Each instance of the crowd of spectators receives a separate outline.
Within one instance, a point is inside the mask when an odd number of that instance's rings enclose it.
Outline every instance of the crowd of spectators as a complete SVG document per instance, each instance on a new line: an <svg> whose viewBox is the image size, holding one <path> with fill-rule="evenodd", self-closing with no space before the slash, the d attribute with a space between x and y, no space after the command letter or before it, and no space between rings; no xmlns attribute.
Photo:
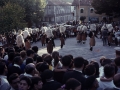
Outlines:
<svg viewBox="0 0 120 90"><path fill-rule="evenodd" d="M51 54L44 54L41 56L38 55L38 47L34 46L30 49L29 50L25 50L16 46L8 48L6 48L0 47L0 90L120 90L120 61L119 52L116 52L116 58L113 60L110 59L105 57L101 57L99 61L100 62L85 60L82 56L73 58L73 56L68 54L68 55L63 56L59 55L59 52L55 51L50 55Z"/></svg>

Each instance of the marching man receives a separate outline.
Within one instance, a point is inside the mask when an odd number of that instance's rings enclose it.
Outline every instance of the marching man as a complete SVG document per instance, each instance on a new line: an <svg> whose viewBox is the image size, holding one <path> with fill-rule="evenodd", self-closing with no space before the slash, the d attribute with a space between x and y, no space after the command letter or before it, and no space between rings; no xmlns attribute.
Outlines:
<svg viewBox="0 0 120 90"><path fill-rule="evenodd" d="M61 26L60 27L60 35L59 35L61 43L61 48L62 48L64 44L65 46L65 33L64 35L66 28L67 27Z"/></svg>
<svg viewBox="0 0 120 90"><path fill-rule="evenodd" d="M18 30L18 34L16 38L16 43L18 47L24 47L25 45L24 39L22 35L22 30Z"/></svg>
<svg viewBox="0 0 120 90"><path fill-rule="evenodd" d="M77 29L77 41L78 39L77 43L80 43L82 40L82 34L81 30L82 32L81 27L83 27L83 25L80 26L78 26Z"/></svg>
<svg viewBox="0 0 120 90"><path fill-rule="evenodd" d="M29 30L28 32L28 28L25 28L22 34L23 34L23 38L25 39L29 37L30 35Z"/></svg>
<svg viewBox="0 0 120 90"><path fill-rule="evenodd" d="M82 31L82 43L85 44L87 37L87 26L83 25L82 29L81 27Z"/></svg>
<svg viewBox="0 0 120 90"><path fill-rule="evenodd" d="M54 38L53 33L52 35L52 31L49 27L46 31L47 38L46 39L47 48L47 52L50 54L52 54L53 50L53 47L55 47Z"/></svg>
<svg viewBox="0 0 120 90"><path fill-rule="evenodd" d="M40 37L41 37L41 40L42 46L45 46L46 36L45 32L47 29L47 27L42 27L41 29L42 33Z"/></svg>

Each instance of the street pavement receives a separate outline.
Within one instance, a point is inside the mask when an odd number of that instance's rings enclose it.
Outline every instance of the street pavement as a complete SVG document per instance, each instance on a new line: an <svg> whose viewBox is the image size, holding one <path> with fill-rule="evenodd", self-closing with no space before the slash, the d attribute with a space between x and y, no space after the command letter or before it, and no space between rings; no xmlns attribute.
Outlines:
<svg viewBox="0 0 120 90"><path fill-rule="evenodd" d="M93 51L90 51L89 48L90 48L89 45L89 37L88 37L86 42L85 44L79 43L78 44L75 37L70 37L72 38L67 38L65 42L65 44L61 50L60 45L60 40L58 39L55 40L55 49L54 47L53 51L58 51L62 56L70 54L73 55L74 58L80 56L81 56L86 59L90 61L93 60L99 61L100 57L102 56L106 56L108 58L115 58L115 52L114 48L117 46L113 45L111 47L107 46L103 46L102 41L101 39L97 39L96 37L96 44L94 48L93 46ZM33 43L32 46L36 46L35 45L39 47L39 49L38 54L41 55L47 53L47 51L46 46L42 47L41 44L41 42L36 42L38 43Z"/></svg>

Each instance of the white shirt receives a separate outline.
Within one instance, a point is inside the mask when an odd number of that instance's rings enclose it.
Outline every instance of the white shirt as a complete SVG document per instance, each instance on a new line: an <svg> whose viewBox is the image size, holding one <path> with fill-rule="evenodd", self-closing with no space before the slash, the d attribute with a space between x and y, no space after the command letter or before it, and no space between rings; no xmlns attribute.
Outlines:
<svg viewBox="0 0 120 90"><path fill-rule="evenodd" d="M99 87L103 89L108 88L115 88L116 87L113 82L113 80L111 81L106 81L104 82L99 79L101 78L97 78L97 79L99 83Z"/></svg>
<svg viewBox="0 0 120 90"><path fill-rule="evenodd" d="M100 77L104 76L104 67L102 65L99 69L99 73L100 71L99 76Z"/></svg>
<svg viewBox="0 0 120 90"><path fill-rule="evenodd" d="M24 76L30 77L34 77L32 75L25 73L24 72Z"/></svg>
<svg viewBox="0 0 120 90"><path fill-rule="evenodd" d="M59 60L58 64L58 68L62 68L62 64ZM52 65L54 68L54 58L52 61Z"/></svg>
<svg viewBox="0 0 120 90"><path fill-rule="evenodd" d="M7 77L2 75L0 75L1 82L0 86L0 90L9 90L10 89L10 85L8 81L7 82Z"/></svg>
<svg viewBox="0 0 120 90"><path fill-rule="evenodd" d="M13 66L21 68L20 67L20 66L16 64L15 64Z"/></svg>

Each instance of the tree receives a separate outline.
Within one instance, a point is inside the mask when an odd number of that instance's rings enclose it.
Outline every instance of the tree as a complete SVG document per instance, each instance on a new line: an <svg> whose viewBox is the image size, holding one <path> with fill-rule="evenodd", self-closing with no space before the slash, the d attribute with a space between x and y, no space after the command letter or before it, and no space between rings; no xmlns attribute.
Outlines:
<svg viewBox="0 0 120 90"><path fill-rule="evenodd" d="M25 21L23 20L25 17L25 11L22 7L17 4L13 4L9 2L7 4L1 8L0 9L0 29L2 32L11 31L13 29L20 29L25 27L26 25Z"/></svg>
<svg viewBox="0 0 120 90"><path fill-rule="evenodd" d="M34 23L36 24L40 22L39 21L43 18L44 14L44 9L46 5L46 0L1 0L0 2L0 6L4 6L4 3L10 2L15 4L19 4L21 7L25 9L25 11L26 17L24 18L26 22L27 22L29 27L31 27L33 22Z"/></svg>
<svg viewBox="0 0 120 90"><path fill-rule="evenodd" d="M93 0L92 5L95 9L97 14L101 14L104 13L108 16L113 16L118 17L120 14L120 0Z"/></svg>
<svg viewBox="0 0 120 90"><path fill-rule="evenodd" d="M81 16L80 19L83 23L86 18L85 16Z"/></svg>

